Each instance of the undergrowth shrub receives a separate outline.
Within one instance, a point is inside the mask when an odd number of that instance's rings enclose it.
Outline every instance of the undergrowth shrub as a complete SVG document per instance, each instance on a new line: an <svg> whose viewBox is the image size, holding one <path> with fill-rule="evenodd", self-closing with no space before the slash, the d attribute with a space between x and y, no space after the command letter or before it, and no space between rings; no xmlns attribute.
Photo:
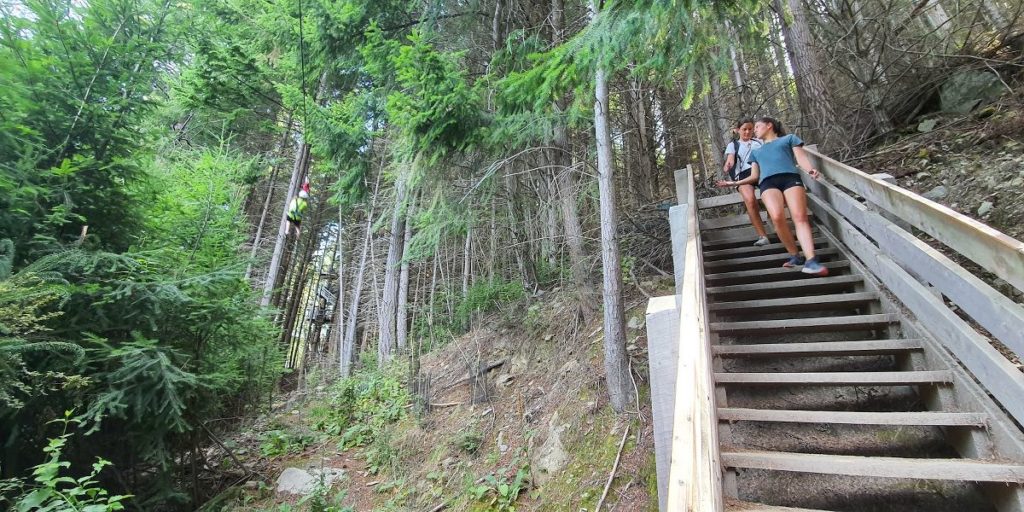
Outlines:
<svg viewBox="0 0 1024 512"><path fill-rule="evenodd" d="M503 281L498 279L477 282L469 287L466 294L456 307L453 322L462 332L466 331L470 326L470 321L473 314L490 311L504 303L510 303L522 299L525 295L525 290L521 282L516 281L512 282Z"/></svg>
<svg viewBox="0 0 1024 512"><path fill-rule="evenodd" d="M340 436L339 447L343 449L368 445L367 456L371 471L376 472L393 466L398 454L391 446L388 428L407 415L407 405L411 403L411 396L404 384L405 364L397 362L380 368L365 367L350 377L337 382L330 390L326 406L314 411L314 428L334 436Z"/></svg>
<svg viewBox="0 0 1024 512"><path fill-rule="evenodd" d="M44 462L34 467L30 484L16 480L4 481L0 491L9 492L21 489L22 495L14 497L11 510L18 512L69 512L73 511L90 512L106 512L124 510L123 503L132 496L120 495L111 496L109 492L100 485L98 478L103 469L112 464L105 459L97 458L90 473L77 478L67 475L71 470L71 464L62 457L73 434L68 431L72 425L78 425L80 421L72 418L72 411L66 411L63 418L50 422L62 425L61 435L50 439L47 446L43 448L46 458ZM6 500L0 497L0 505L4 505Z"/></svg>

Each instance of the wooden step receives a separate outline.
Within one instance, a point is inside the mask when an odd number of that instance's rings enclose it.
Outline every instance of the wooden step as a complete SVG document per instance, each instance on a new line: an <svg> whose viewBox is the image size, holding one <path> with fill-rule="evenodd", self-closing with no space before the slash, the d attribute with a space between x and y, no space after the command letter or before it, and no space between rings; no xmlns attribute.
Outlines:
<svg viewBox="0 0 1024 512"><path fill-rule="evenodd" d="M715 372L715 384L772 385L787 385L868 386L889 386L931 384L943 384L952 382L952 371L936 371L857 372L819 372L797 373L778 372L766 373L737 373Z"/></svg>
<svg viewBox="0 0 1024 512"><path fill-rule="evenodd" d="M864 307L872 302L877 301L880 296L875 292L859 292L824 295L817 295L787 298L754 300L727 302L713 302L708 304L709 311L724 315L751 315L775 312L802 311L845 310Z"/></svg>
<svg viewBox="0 0 1024 512"><path fill-rule="evenodd" d="M786 423L847 424L856 425L935 426L983 427L987 425L988 416L981 413L936 412L875 412L841 411L791 410L775 410L740 408L718 408L717 413L719 421L748 421Z"/></svg>
<svg viewBox="0 0 1024 512"><path fill-rule="evenodd" d="M752 246L753 239L745 246L703 252L704 262L732 258L751 256L766 254L787 254L784 245L780 243L772 243L762 246ZM827 238L814 238L815 248L820 248L825 247L828 243ZM773 239L770 235L769 239Z"/></svg>
<svg viewBox="0 0 1024 512"><path fill-rule="evenodd" d="M704 261L704 269L705 273L716 272L725 272L777 267L782 268L782 266L789 258L789 254L767 254L755 256L709 261ZM821 262L826 262L838 254L837 248L825 248L815 252Z"/></svg>
<svg viewBox="0 0 1024 512"><path fill-rule="evenodd" d="M750 226L750 220L748 214L744 213L743 214L703 219L699 220L699 226L702 232L723 229L746 226ZM770 225L766 212L760 211L760 218L766 227ZM788 208L785 212L787 220L791 218ZM813 221L813 212L809 211L806 213Z"/></svg>
<svg viewBox="0 0 1024 512"><path fill-rule="evenodd" d="M740 322L716 322L710 324L711 330L725 336L754 335L774 335L810 332L830 332L872 330L880 329L899 322L900 316L893 314L873 314L871 315L855 315L831 317L821 317L775 320Z"/></svg>
<svg viewBox="0 0 1024 512"><path fill-rule="evenodd" d="M851 290L863 281L860 276L847 275L843 276L827 277L806 280L799 280L784 282L761 283L723 286L706 288L706 293L715 300L732 300L789 297L795 297Z"/></svg>
<svg viewBox="0 0 1024 512"><path fill-rule="evenodd" d="M701 234L702 246L704 250L716 250L750 245L753 241L757 239L757 234L752 226L721 230L702 232ZM765 227L769 239L773 242L779 242L780 240L769 222ZM814 226L812 226L812 234L816 237L820 236L820 231Z"/></svg>
<svg viewBox="0 0 1024 512"><path fill-rule="evenodd" d="M864 477L990 482L1024 484L1024 466L959 459L919 459L888 457L869 457L754 451L747 452L723 451L721 455L721 464L726 467L840 475Z"/></svg>
<svg viewBox="0 0 1024 512"><path fill-rule="evenodd" d="M830 512L825 510L817 509L796 508L780 506L776 506L758 503L742 501L729 498L725 498L725 512Z"/></svg>
<svg viewBox="0 0 1024 512"><path fill-rule="evenodd" d="M789 356L838 356L891 354L923 349L922 340L918 339L893 339L889 340L875 340L830 342L792 343L764 344L717 345L712 346L712 354L724 357L766 357Z"/></svg>
<svg viewBox="0 0 1024 512"><path fill-rule="evenodd" d="M808 278L812 279L818 277L797 271L791 268L775 267L771 268L736 271L711 274L705 276L705 285L722 285L764 282L773 282ZM850 261L828 261L827 266L832 276L850 269Z"/></svg>

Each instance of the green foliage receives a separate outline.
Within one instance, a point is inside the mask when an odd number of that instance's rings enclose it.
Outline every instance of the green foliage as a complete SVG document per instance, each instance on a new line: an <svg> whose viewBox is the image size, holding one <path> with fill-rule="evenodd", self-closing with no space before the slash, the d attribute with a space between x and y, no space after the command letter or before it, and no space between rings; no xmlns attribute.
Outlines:
<svg viewBox="0 0 1024 512"><path fill-rule="evenodd" d="M286 454L299 453L312 444L315 440L314 436L296 433L290 431L277 429L264 432L260 447L261 453L266 457L275 457Z"/></svg>
<svg viewBox="0 0 1024 512"><path fill-rule="evenodd" d="M467 492L476 500L484 503L489 511L502 512L516 512L515 503L522 492L530 487L529 471L529 463L517 457L510 465L486 476L481 483L471 485Z"/></svg>
<svg viewBox="0 0 1024 512"><path fill-rule="evenodd" d="M507 282L497 279L486 281L478 281L468 288L466 295L456 307L454 322L456 326L463 330L467 329L473 314L492 310L500 305L517 301L525 297L525 289L520 281Z"/></svg>
<svg viewBox="0 0 1024 512"><path fill-rule="evenodd" d="M61 435L50 439L48 444L43 450L47 457L46 461L32 469L32 484L23 495L15 499L12 509L18 512L106 512L124 510L123 502L131 496L120 495L110 496L108 491L99 485L98 476L103 469L112 463L99 457L87 475L77 478L61 475L70 471L72 463L62 460L63 453L72 434L68 432L68 427L79 422L71 417L71 412L67 411L62 419L53 421L62 425Z"/></svg>
<svg viewBox="0 0 1024 512"><path fill-rule="evenodd" d="M327 407L319 410L314 427L331 435L340 436L339 446L344 449L361 446L369 446L366 452L368 465L371 471L375 473L393 467L397 454L391 442L388 427L406 416L411 397L404 385L404 370L400 364L394 364L386 367L365 369L348 378L338 381L331 389Z"/></svg>
<svg viewBox="0 0 1024 512"><path fill-rule="evenodd" d="M483 441L483 436L474 428L470 428L460 432L456 437L454 441L456 446L463 451L471 455L477 453Z"/></svg>

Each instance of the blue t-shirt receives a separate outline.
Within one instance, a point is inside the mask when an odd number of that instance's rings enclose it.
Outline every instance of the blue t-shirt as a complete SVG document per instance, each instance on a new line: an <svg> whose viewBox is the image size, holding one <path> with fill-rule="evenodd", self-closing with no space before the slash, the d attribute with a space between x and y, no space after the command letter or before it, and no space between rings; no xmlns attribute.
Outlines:
<svg viewBox="0 0 1024 512"><path fill-rule="evenodd" d="M799 172L792 148L803 145L803 141L795 135L789 134L765 143L759 148L752 151L749 160L759 165L759 180L762 181L770 176L779 174Z"/></svg>

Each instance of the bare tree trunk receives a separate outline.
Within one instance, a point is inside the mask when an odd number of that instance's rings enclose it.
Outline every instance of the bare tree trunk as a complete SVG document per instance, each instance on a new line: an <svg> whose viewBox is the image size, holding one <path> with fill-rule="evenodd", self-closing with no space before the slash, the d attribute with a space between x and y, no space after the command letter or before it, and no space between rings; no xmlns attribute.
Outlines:
<svg viewBox="0 0 1024 512"><path fill-rule="evenodd" d="M464 250L464 255L462 278L462 295L464 299L467 295L470 284L471 265L472 236L473 230L472 225L467 227Z"/></svg>
<svg viewBox="0 0 1024 512"><path fill-rule="evenodd" d="M257 229L252 244L249 260L247 264L245 275L246 282L250 279L253 263L258 253L258 250L262 241L262 234L272 201L273 194L275 187L275 183L280 170L280 166L275 164L272 169L271 175L268 180L268 188ZM289 113L285 127L285 131L282 138L275 149L274 154L281 155L285 148L293 127L293 115Z"/></svg>
<svg viewBox="0 0 1024 512"><path fill-rule="evenodd" d="M338 284L336 300L336 325L335 329L338 343L337 349L339 369L340 370L346 366L345 353L345 334L344 330L345 322L345 310L344 305L345 289L344 282L345 264L344 241L344 214L342 204L338 205L338 224L337 255L338 263L337 268Z"/></svg>
<svg viewBox="0 0 1024 512"><path fill-rule="evenodd" d="M802 118L811 128L805 139L828 148L843 149L846 145L824 74L824 70L817 50L814 45L806 11L801 0L785 0L789 8L788 14L781 0L773 0L779 15L790 61L793 65Z"/></svg>
<svg viewBox="0 0 1024 512"><path fill-rule="evenodd" d="M355 339L358 322L358 315L368 254L371 242L373 217L369 214L366 224L362 250L353 283L354 287L347 317L347 324L345 328L340 355L340 371L342 378L351 375L351 366L354 359Z"/></svg>
<svg viewBox="0 0 1024 512"><path fill-rule="evenodd" d="M279 229L264 285L264 290L260 305L264 307L269 305L277 281L281 260L284 250L289 226L287 220L288 204L296 193L298 185L308 166L310 158L310 147L304 140L299 143L287 194L285 200L279 225Z"/></svg>
<svg viewBox="0 0 1024 512"><path fill-rule="evenodd" d="M397 305L396 337L397 349L401 351L405 350L407 344L408 332L408 296L410 276L410 265L406 258L409 251L412 235L412 222L409 221L413 212L415 205L415 196L410 203L405 218L401 268L400 272Z"/></svg>
<svg viewBox="0 0 1024 512"><path fill-rule="evenodd" d="M597 147L598 177L600 204L602 258L604 279L604 330L605 370L611 405L616 412L623 412L633 398L625 346L625 333L624 310L622 302L622 277L617 232L617 217L614 169L609 122L609 93L606 71L602 66L598 66L595 73L595 139ZM592 15L597 16L596 0L590 0Z"/></svg>
<svg viewBox="0 0 1024 512"><path fill-rule="evenodd" d="M383 292L378 313L379 336L378 349L378 363L382 365L391 360L393 349L396 344L397 303L400 271L399 265L403 245L404 227L404 205L406 193L406 184L403 178L398 178L396 186L395 209L392 216L388 253L385 265L385 271Z"/></svg>

